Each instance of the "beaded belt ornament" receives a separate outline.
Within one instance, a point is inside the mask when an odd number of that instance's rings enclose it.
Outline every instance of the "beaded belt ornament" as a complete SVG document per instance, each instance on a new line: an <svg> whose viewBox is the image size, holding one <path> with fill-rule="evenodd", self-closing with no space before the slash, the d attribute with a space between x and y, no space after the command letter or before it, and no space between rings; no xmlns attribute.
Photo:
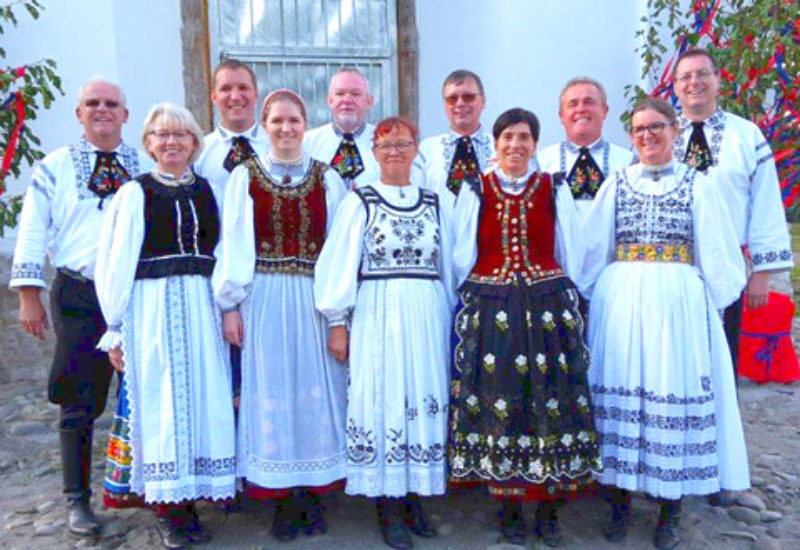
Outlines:
<svg viewBox="0 0 800 550"><path fill-rule="evenodd" d="M670 262L685 263L689 264L693 263L693 246L686 244L642 243L623 243L616 246L616 261Z"/></svg>

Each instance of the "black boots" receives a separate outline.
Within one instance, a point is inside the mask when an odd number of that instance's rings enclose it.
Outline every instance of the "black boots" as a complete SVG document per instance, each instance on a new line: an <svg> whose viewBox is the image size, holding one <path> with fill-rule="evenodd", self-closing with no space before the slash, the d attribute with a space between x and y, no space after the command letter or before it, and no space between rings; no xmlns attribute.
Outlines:
<svg viewBox="0 0 800 550"><path fill-rule="evenodd" d="M558 547L562 541L562 536L557 519L557 509L558 503L554 501L539 502L536 512L536 517L535 532L542 540L547 547Z"/></svg>
<svg viewBox="0 0 800 550"><path fill-rule="evenodd" d="M404 507L405 524L412 533L422 538L433 538L437 536L437 530L431 525L423 511L419 497L416 495L409 495L403 499Z"/></svg>
<svg viewBox="0 0 800 550"><path fill-rule="evenodd" d="M680 542L680 538L678 533L678 529L681 512L681 500L676 500L672 501L664 500L661 505L658 522L654 538L654 546L660 550L670 550L676 547Z"/></svg>
<svg viewBox="0 0 800 550"><path fill-rule="evenodd" d="M377 499L377 508L379 524L384 542L388 546L397 550L406 550L412 548L413 544L405 523L405 504L403 500L399 498L389 498L383 497Z"/></svg>
<svg viewBox="0 0 800 550"><path fill-rule="evenodd" d="M511 544L524 545L526 537L526 526L520 501L504 500L500 514L500 530L503 540Z"/></svg>
<svg viewBox="0 0 800 550"><path fill-rule="evenodd" d="M90 486L92 434L92 427L83 429L61 429L59 433L62 462L64 493L67 499L68 509L67 525L70 533L76 536L85 537L94 537L100 534L100 524L94 516L89 503L91 493Z"/></svg>
<svg viewBox="0 0 800 550"><path fill-rule="evenodd" d="M626 538L628 526L630 522L630 515L631 495L629 491L617 488L611 488L607 498L611 505L612 511L611 517L607 523L603 525L603 529L606 539L610 542L621 542Z"/></svg>
<svg viewBox="0 0 800 550"><path fill-rule="evenodd" d="M321 502L319 496L304 491L302 498L304 511L301 518L303 523L304 533L308 536L313 536L326 533L328 529L328 524L325 515L325 508Z"/></svg>
<svg viewBox="0 0 800 550"><path fill-rule="evenodd" d="M300 520L300 512L295 496L290 496L276 502L276 507L271 530L272 535L278 540L282 542L287 542L295 539L298 533L297 527Z"/></svg>

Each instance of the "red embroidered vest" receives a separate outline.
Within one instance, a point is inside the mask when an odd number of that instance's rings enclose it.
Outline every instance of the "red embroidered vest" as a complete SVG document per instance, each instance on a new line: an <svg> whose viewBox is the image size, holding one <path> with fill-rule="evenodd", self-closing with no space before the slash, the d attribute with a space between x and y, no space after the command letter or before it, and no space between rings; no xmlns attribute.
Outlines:
<svg viewBox="0 0 800 550"><path fill-rule="evenodd" d="M561 276L563 272L554 257L555 235L555 208L552 182L549 174L534 173L528 181L525 192L516 196L503 192L496 175L492 173L481 175L482 198L477 235L478 255L476 263L469 277L470 281L491 284L507 284L523 281L530 284L539 280Z"/></svg>
<svg viewBox="0 0 800 550"><path fill-rule="evenodd" d="M256 249L256 271L264 273L288 273L313 275L314 267L324 241L326 225L326 204L324 182L324 173L328 166L313 159L304 181L292 186L281 185L262 170L255 161L246 161L250 174L249 192L254 204L254 226Z"/></svg>

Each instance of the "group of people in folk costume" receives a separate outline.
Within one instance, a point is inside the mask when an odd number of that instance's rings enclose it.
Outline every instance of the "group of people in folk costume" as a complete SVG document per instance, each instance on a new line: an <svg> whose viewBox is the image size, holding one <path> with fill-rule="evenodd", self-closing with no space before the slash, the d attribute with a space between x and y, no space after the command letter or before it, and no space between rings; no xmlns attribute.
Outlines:
<svg viewBox="0 0 800 550"><path fill-rule="evenodd" d="M550 547L561 543L558 508L596 483L612 506L603 533L610 542L625 539L633 491L648 494L661 503L653 544L662 550L678 546L681 497L747 489L749 482L745 443L736 398L734 361L742 299L755 308L765 304L769 273L791 268L792 260L771 150L756 126L718 108L719 72L709 53L693 48L679 58L673 74L682 114L661 100L644 99L629 113L633 153L601 137L608 108L603 85L587 76L569 80L558 101L566 139L537 153L539 120L525 108L508 109L486 130L479 121L486 99L480 76L463 69L447 76L441 93L450 131L420 141L416 126L401 117L366 123L373 100L365 76L350 67L333 74L327 99L333 121L307 132L307 106L298 94L285 88L268 93L256 122L257 82L251 67L231 59L214 70L211 96L221 123L206 137L188 110L165 102L152 107L143 125L141 153L120 139L128 114L120 87L99 78L81 88L76 113L85 133L76 143L50 153L36 167L25 200L10 284L19 294L23 329L42 339L49 322L40 298L45 250L58 273L51 289L51 313L58 341L48 386L49 399L60 406L59 431L70 532L95 537L101 528L89 505L93 422L103 411L113 368L123 374L109 442L103 493L107 506L152 506L164 547L179 548L211 539L194 503L201 500L230 502L240 489L251 499L276 501L271 533L281 542L324 533L329 527L320 497L335 490L376 498L378 523L387 546L412 548L412 536L434 537L438 532L422 507L423 498L479 483L501 504L499 531L504 541L523 544L528 533L522 503L536 501L534 532Z"/></svg>

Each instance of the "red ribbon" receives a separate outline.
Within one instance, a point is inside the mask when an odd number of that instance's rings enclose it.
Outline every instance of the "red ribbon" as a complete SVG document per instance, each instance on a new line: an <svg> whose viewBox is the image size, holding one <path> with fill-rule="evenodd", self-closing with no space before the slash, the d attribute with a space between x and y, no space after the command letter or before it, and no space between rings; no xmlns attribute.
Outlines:
<svg viewBox="0 0 800 550"><path fill-rule="evenodd" d="M14 106L17 116L17 122L11 133L2 162L0 166L0 177L4 178L8 174L17 147L18 141L25 119L25 102L22 93L18 91L14 93ZM0 188L0 195L5 190Z"/></svg>

